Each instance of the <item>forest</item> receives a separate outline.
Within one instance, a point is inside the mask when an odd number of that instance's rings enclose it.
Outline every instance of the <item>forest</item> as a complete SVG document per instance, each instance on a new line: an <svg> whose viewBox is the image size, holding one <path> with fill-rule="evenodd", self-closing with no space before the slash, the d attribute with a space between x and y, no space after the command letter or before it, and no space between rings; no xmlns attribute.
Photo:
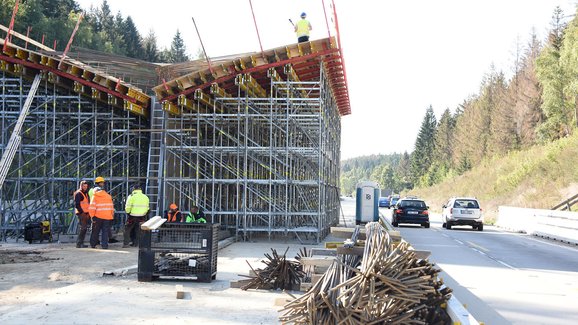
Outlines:
<svg viewBox="0 0 578 325"><path fill-rule="evenodd" d="M184 62L192 59L188 56L186 47L179 31L176 29L170 48L159 49L157 42L157 38L153 30L148 31L146 36L141 35L130 16L124 17L120 12L112 13L108 2L104 0L100 7L92 7L87 11L83 11L75 0L20 0L16 17L15 17L13 29L57 51L63 52L80 17L81 22L74 38L74 46L91 49L144 60L149 62L168 63ZM16 0L0 0L0 21L7 25L11 20ZM21 46L26 46L25 42L13 37L13 42Z"/></svg>
<svg viewBox="0 0 578 325"><path fill-rule="evenodd" d="M539 40L535 34L531 34L527 43L516 47L512 77L506 78L505 73L492 67L482 78L478 93L466 99L452 111L448 107L439 118L435 116L433 107L427 107L411 153L352 158L341 162L341 194L354 193L356 182L363 180L377 181L382 187L397 192L431 186L466 172L486 159L503 156L511 152L526 149L538 144L545 144L570 135L576 132L578 120L578 22L575 16L569 22L565 13L558 6L553 13L547 40Z"/></svg>

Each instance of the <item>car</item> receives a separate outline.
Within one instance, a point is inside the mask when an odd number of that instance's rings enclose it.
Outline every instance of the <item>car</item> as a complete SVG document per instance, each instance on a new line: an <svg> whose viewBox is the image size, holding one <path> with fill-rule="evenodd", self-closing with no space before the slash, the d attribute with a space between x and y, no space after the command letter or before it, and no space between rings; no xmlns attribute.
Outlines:
<svg viewBox="0 0 578 325"><path fill-rule="evenodd" d="M380 197L379 200L379 204L378 202L379 207L385 207L389 208L390 203L389 202L389 198L385 197Z"/></svg>
<svg viewBox="0 0 578 325"><path fill-rule="evenodd" d="M419 199L408 198L404 198L399 200L395 206L391 206L394 208L392 215L392 224L395 228L401 223L418 224L426 228L430 228L429 211L429 207L423 200Z"/></svg>
<svg viewBox="0 0 578 325"><path fill-rule="evenodd" d="M443 224L442 226L449 230L454 226L468 225L479 231L483 231L483 219L482 210L478 201L476 198L466 197L455 197L448 200L448 202L442 206L442 218Z"/></svg>
<svg viewBox="0 0 578 325"><path fill-rule="evenodd" d="M390 201L389 207L388 208L394 207L396 205L400 198L399 195L393 195L389 197Z"/></svg>

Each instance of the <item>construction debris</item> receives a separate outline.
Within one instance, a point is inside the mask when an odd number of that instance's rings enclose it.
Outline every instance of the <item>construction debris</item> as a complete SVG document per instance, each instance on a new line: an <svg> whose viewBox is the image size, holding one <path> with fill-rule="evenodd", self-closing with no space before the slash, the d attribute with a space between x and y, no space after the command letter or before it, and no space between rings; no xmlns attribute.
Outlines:
<svg viewBox="0 0 578 325"><path fill-rule="evenodd" d="M258 269L256 270L247 262L254 274L249 283L240 288L244 290L251 289L283 289L292 290L301 283L301 279L305 276L301 264L297 261L287 260L286 255L289 248L288 247L284 254L280 257L275 249L271 249L273 255L265 254L267 260L263 261L266 265L265 269Z"/></svg>
<svg viewBox="0 0 578 325"><path fill-rule="evenodd" d="M451 289L447 288L440 289L443 284L436 275L441 271L427 261L416 258L415 253L409 249L409 243L403 242L394 244L386 230L378 223L373 222L366 225L366 242L363 256L338 254L333 263L318 282L303 296L287 304L281 311L280 321L288 323L300 324L447 324L449 319L446 313L441 309L441 305L450 298Z"/></svg>

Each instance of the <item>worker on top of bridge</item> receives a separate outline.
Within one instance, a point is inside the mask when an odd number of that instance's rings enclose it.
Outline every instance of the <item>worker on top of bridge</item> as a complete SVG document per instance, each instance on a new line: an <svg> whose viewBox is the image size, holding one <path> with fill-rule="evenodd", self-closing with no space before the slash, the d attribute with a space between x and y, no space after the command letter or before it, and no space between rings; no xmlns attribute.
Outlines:
<svg viewBox="0 0 578 325"><path fill-rule="evenodd" d="M89 207L90 202L88 196L89 182L82 180L79 185L79 189L74 193L74 198L75 214L77 215L80 228L79 234L77 238L76 247L79 248L88 247L84 243L85 236L89 225L90 224Z"/></svg>
<svg viewBox="0 0 578 325"><path fill-rule="evenodd" d="M132 192L127 198L125 206L125 211L127 214L127 220L125 224L123 248L129 247L131 239L131 233L134 228L135 236L132 240L132 246L136 246L140 238L140 226L146 221L149 210L149 198L142 192L142 188L140 184L134 184L132 188Z"/></svg>
<svg viewBox="0 0 578 325"><path fill-rule="evenodd" d="M310 23L306 18L306 13L302 11L301 16L301 20L300 20L295 24L294 29L298 38L299 43L303 42L307 42L309 39L310 32L312 29L312 27Z"/></svg>

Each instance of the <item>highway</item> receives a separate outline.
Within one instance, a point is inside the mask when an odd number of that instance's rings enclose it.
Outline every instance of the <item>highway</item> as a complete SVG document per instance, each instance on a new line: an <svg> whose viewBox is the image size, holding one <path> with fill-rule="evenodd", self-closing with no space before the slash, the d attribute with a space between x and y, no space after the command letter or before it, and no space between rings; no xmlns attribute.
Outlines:
<svg viewBox="0 0 578 325"><path fill-rule="evenodd" d="M517 233L507 232L493 226L486 226L483 232L474 231L468 226L457 226L450 231L441 227L441 216L434 214L430 218L431 228L427 229L412 225L401 225L397 228L401 234L415 249L431 251L430 261L438 265L443 271L440 275L446 284L453 289L455 295L478 321L493 325L502 324L578 324L578 246L572 246ZM355 200L347 197L342 203L348 226L354 225ZM390 220L391 210L380 207L380 212Z"/></svg>

